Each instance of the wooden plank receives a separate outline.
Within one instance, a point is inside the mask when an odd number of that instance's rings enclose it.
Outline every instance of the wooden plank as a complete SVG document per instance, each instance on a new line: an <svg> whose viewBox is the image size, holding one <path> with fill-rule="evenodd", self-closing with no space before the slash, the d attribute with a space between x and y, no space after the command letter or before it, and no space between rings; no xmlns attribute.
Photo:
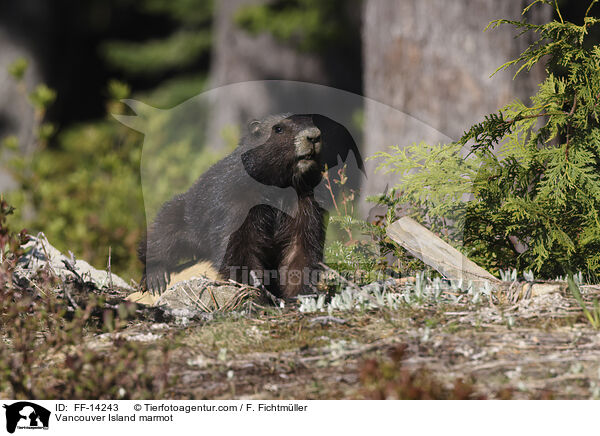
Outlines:
<svg viewBox="0 0 600 436"><path fill-rule="evenodd" d="M409 217L404 217L388 226L387 235L411 254L435 269L448 279L483 282L488 281L492 284L497 284L501 281L479 266L419 223Z"/></svg>

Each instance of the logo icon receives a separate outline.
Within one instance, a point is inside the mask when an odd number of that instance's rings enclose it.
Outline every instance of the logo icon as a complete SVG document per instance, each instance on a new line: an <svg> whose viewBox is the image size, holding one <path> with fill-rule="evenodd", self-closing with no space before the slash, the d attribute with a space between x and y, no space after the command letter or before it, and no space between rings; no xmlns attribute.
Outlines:
<svg viewBox="0 0 600 436"><path fill-rule="evenodd" d="M22 401L7 405L2 405L6 410L6 428L9 433L14 433L17 428L22 429L48 429L50 415L50 411L43 407L31 402Z"/></svg>

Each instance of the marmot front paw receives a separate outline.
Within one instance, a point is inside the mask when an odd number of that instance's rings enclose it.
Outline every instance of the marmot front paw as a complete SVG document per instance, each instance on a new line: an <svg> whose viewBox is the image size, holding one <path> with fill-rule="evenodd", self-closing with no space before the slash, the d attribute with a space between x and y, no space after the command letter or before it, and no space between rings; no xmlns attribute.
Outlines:
<svg viewBox="0 0 600 436"><path fill-rule="evenodd" d="M156 266L151 268L146 272L145 279L145 288L154 295L157 293L160 295L167 289L167 285L170 280L170 275L168 271L163 267Z"/></svg>

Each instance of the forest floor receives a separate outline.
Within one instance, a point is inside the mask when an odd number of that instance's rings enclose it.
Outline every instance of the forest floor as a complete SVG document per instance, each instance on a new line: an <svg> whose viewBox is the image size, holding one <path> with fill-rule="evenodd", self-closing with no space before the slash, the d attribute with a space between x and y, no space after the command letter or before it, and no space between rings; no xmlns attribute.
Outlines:
<svg viewBox="0 0 600 436"><path fill-rule="evenodd" d="M233 298L235 311L203 311L149 306L123 301L130 291L116 289L100 292L78 274L56 286L56 279L24 291L5 289L0 293L3 325L0 346L0 370L12 376L0 384L0 398L59 398L286 399L600 399L600 335L564 283L522 283L517 294L498 289L473 294L453 288L430 286L433 294L415 294L420 277L407 281L391 279L380 285L376 283L355 289L360 293L369 287L370 304L356 304L365 294L355 294L344 307L344 292L332 294L328 311L304 302L293 302L282 308L255 304L247 285L216 286L246 296L241 300ZM580 286L583 301L591 309L600 296L600 286ZM207 281L198 281L202 285L193 292L188 281L180 285L205 299L207 309L212 301L219 306L212 291L203 294ZM45 298L17 296L44 289ZM93 303L95 293L102 293L105 302ZM382 292L371 288L383 285Z"/></svg>
<svg viewBox="0 0 600 436"><path fill-rule="evenodd" d="M216 315L205 321L176 328L171 325L134 322L117 334L132 340L152 336L155 344L163 340L174 342L168 358L169 383L163 395L168 398L226 399L329 399L394 398L581 399L600 398L600 331L592 329L576 301L565 291L520 300L516 303L494 304L489 301L476 304L427 304L359 311L302 313L294 306L261 310L252 316ZM589 302L600 294L600 288L586 287L585 297Z"/></svg>

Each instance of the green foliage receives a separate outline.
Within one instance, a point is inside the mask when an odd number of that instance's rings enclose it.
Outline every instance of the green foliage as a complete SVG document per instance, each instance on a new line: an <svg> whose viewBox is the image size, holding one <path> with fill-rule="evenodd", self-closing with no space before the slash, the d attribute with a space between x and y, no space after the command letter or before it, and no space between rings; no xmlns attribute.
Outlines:
<svg viewBox="0 0 600 436"><path fill-rule="evenodd" d="M329 217L329 223L326 242L324 251L325 263L337 271L345 275L351 275L351 280L360 283L368 283L378 279L375 274L382 269L382 259L380 255L369 224L357 218L354 209L355 192L345 187L347 182L346 165L338 171L338 177L331 179L328 172L324 172L325 183L331 196L334 208ZM340 190L334 189L337 184Z"/></svg>
<svg viewBox="0 0 600 436"><path fill-rule="evenodd" d="M109 42L104 45L103 52L106 59L110 64L130 74L139 75L145 74L149 75L187 66L194 62L210 48L211 40L210 34L208 30L196 31L181 30L164 39L140 42Z"/></svg>
<svg viewBox="0 0 600 436"><path fill-rule="evenodd" d="M135 3L135 7L141 12L146 14L168 16L172 22L172 30L167 35L143 41L113 40L104 42L101 46L101 55L108 64L126 77L152 79L168 77L152 89L138 95L148 103L160 107L171 107L203 91L206 83L206 72L197 66L199 61L208 56L212 42L212 28L213 2L205 0L184 0L180 1L158 0L143 0Z"/></svg>
<svg viewBox="0 0 600 436"><path fill-rule="evenodd" d="M301 50L319 52L347 38L348 25L343 9L348 6L346 1L338 0L325 2L317 0L279 0L265 4L243 6L236 13L234 19L237 25L254 35L266 31L272 34L276 39L290 43Z"/></svg>
<svg viewBox="0 0 600 436"><path fill-rule="evenodd" d="M149 91L138 93L138 97L142 100L156 107L171 107L201 93L206 89L207 79L204 74L186 74L175 77L175 78L162 81L160 85Z"/></svg>
<svg viewBox="0 0 600 436"><path fill-rule="evenodd" d="M7 149L10 150L17 150L19 146L19 142L17 136L13 135L9 135L2 140L2 147Z"/></svg>
<svg viewBox="0 0 600 436"><path fill-rule="evenodd" d="M44 143L51 139L51 138L56 132L56 128L54 124L47 122L43 122L45 123L41 123L37 131L37 137L40 142L44 142Z"/></svg>
<svg viewBox="0 0 600 436"><path fill-rule="evenodd" d="M19 58L9 65L8 70L9 73L15 80L19 81L23 80L23 79L28 67L28 61L24 58Z"/></svg>
<svg viewBox="0 0 600 436"><path fill-rule="evenodd" d="M170 110L154 110L144 118L145 137L118 122L114 118L73 126L57 135L52 148L43 146L43 135L53 133L53 126L47 134L45 122L40 124L38 138L38 152L28 155L12 156L10 168L21 189L9 193L10 201L18 207L14 220L16 224L29 228L32 232L43 231L56 247L65 253L69 250L99 268L106 267L110 248L112 270L126 279L138 279L141 274L141 263L137 260L136 248L146 227L146 219L152 219L161 204L175 194L186 190L195 179L237 144L239 133L233 129L223 132L229 145L225 150L218 151L205 146L200 137L203 131L200 116L206 112L188 101L187 106ZM128 97L129 87L124 83L114 80L109 83L108 94L120 99ZM108 112L116 114L123 113L126 109L122 102L112 99L107 104ZM15 142L10 136L4 142L9 145ZM140 167L146 176L141 180Z"/></svg>
<svg viewBox="0 0 600 436"><path fill-rule="evenodd" d="M341 240L335 239L327 242L324 254L326 264L343 275L351 275L350 279L361 284L367 283L378 278L375 274L378 269L378 265L379 253L376 252L375 246L367 241L355 241L349 245Z"/></svg>
<svg viewBox="0 0 600 436"><path fill-rule="evenodd" d="M568 283L569 289L582 310L584 315L590 324L594 329L600 329L600 305L597 299L595 299L593 304L593 308L590 312L584 300L580 290L579 286L570 274L567 279Z"/></svg>
<svg viewBox="0 0 600 436"><path fill-rule="evenodd" d="M115 79L109 81L108 86L108 92L110 97L115 100L120 100L125 99L130 96L131 90L129 86L125 83Z"/></svg>
<svg viewBox="0 0 600 436"><path fill-rule="evenodd" d="M46 111L56 98L56 93L42 83L29 92L22 80L28 64L23 58L15 61L9 69L23 98L27 98L35 113L35 144L25 144L36 153L25 155L15 153L19 145L16 137L0 138L2 150L11 150L9 167L19 187L8 195L17 209L11 221L34 232L43 231L51 242L63 252L72 251L98 268L106 267L110 248L112 271L129 279L140 279L141 265L137 259L136 247L146 226L145 210L154 210L177 189L186 189L196 177L224 154L206 149L199 151L195 137L198 133L198 121L188 119L196 113L191 110L187 118L173 121L174 114L159 111L147 121L147 135L173 155L155 153L150 161L150 168L157 176L153 194L143 198L140 170L144 137L117 122L110 114L123 114L127 110L120 100L132 97L160 107L174 106L205 90L206 73L198 70L196 61L209 52L213 2L201 0L170 1L164 0L145 0L134 5L137 10L147 14L167 15L172 22L172 31L163 38L144 41L108 41L101 45L101 52L107 63L128 78L152 76L160 85L133 95L127 81L112 79L107 85L106 118L69 126L58 132L54 125L44 121ZM166 128L174 122L186 123L184 129ZM168 77L160 82L155 78Z"/></svg>
<svg viewBox="0 0 600 436"><path fill-rule="evenodd" d="M132 277L138 277L140 268L135 253L136 245L145 224L141 191L139 181L139 167L141 151L141 136L114 121L103 121L96 123L78 125L62 132L57 136L55 146L50 148L45 146L55 133L54 125L43 121L44 114L56 97L56 93L45 85L40 84L29 94L23 83L18 83L23 100L28 97L36 115L35 138L36 153L17 154L18 140L12 135L3 139L1 152L5 150L14 151L8 157L9 168L19 188L8 193L7 197L16 207L16 211L10 222L19 227L27 227L33 232L43 231L62 252L72 251L85 258L97 267L102 268L106 266L110 246L114 271ZM129 92L126 85L111 81L110 93L125 98ZM122 104L112 101L108 106L117 112L123 110Z"/></svg>
<svg viewBox="0 0 600 436"><path fill-rule="evenodd" d="M333 179L334 184L339 185L342 189L335 195L328 173L324 173L325 181L333 201L334 209L329 217L329 224L324 253L326 264L343 274L349 276L350 280L359 284L366 284L383 278L391 273L411 274L423 270L425 266L421 261L410 256L387 236L386 230L389 225L398 219L396 212L399 200L394 194L374 196L367 199L369 201L385 208L384 215L373 217L372 223L367 221L357 218L354 209L355 191L344 189L347 179L344 166L338 173L338 178Z"/></svg>
<svg viewBox="0 0 600 436"><path fill-rule="evenodd" d="M387 236L387 228L394 222L399 219L398 210L400 206L400 197L396 195L395 190L393 189L388 193L367 197L368 201L382 207L386 211L381 215L376 215L373 221L365 223L365 229L377 246L377 252L380 256L378 261L382 268L386 269L395 274L410 275L414 275L423 270L431 270L423 262L412 256L405 250L399 246Z"/></svg>
<svg viewBox="0 0 600 436"><path fill-rule="evenodd" d="M144 224L143 204L139 180L139 166L141 151L141 136L114 122L106 121L92 125L80 125L61 133L57 140L59 147L42 149L30 156L20 156L13 159L13 168L23 169L14 173L14 177L22 188L9 194L18 209L17 222L34 231L44 231L48 238L63 252L70 250L100 268L106 267L109 247L113 247L111 259L114 271L134 277L138 274L139 267L135 254L135 248Z"/></svg>
<svg viewBox="0 0 600 436"><path fill-rule="evenodd" d="M214 6L214 2L210 0L180 0L176 1L168 0L146 0L141 3L141 8L148 13L157 14L166 14L175 21L189 26L196 25L205 25L211 18Z"/></svg>
<svg viewBox="0 0 600 436"><path fill-rule="evenodd" d="M52 104L56 98L56 92L48 87L44 84L39 84L35 89L29 96L30 101L35 108L39 110L44 110L48 108Z"/></svg>
<svg viewBox="0 0 600 436"><path fill-rule="evenodd" d="M121 40L105 42L102 46L102 53L109 64L114 67L129 74L140 75L155 75L192 65L199 57L207 54L211 45L211 31L210 26L212 18L213 2L204 0L188 0L175 2L163 0L145 0L137 2L136 6L141 12L157 15L167 15L173 20L174 30L164 38L135 42Z"/></svg>
<svg viewBox="0 0 600 436"><path fill-rule="evenodd" d="M221 133L225 140L225 148L217 151L205 144L203 135L206 131L206 110L202 109L203 101L192 100L168 111L151 111L145 115L145 129L144 147L141 165L142 181L144 193L144 201L148 219L153 219L160 206L174 195L186 191L197 178L226 154L237 146L239 138L239 130L233 126Z"/></svg>
<svg viewBox="0 0 600 436"><path fill-rule="evenodd" d="M600 21L587 15L581 26L561 20L541 25L534 25L524 21L496 20L490 27L508 23L526 32L534 32L540 37L516 59L505 64L500 69L519 65L517 72L529 69L543 59L548 59L547 76L528 105L515 101L470 128L457 142L440 146L414 145L405 150L397 147L375 157L385 159L380 167L399 175L400 199L421 211L421 218L434 226L444 236L442 223L449 219L455 229L454 234L446 235L451 239L462 239L470 257L493 271L515 267L521 270L532 268L542 277L553 277L564 274L565 268L587 271L588 276L595 278L600 274L600 220L597 213L600 208L600 128L598 112L600 108L600 47L586 44L589 29ZM514 237L529 247L526 251L519 254L508 237Z"/></svg>
<svg viewBox="0 0 600 436"><path fill-rule="evenodd" d="M423 214L427 214L427 223L431 230L443 234L452 241L460 241L462 237L461 231L464 226L464 197L471 193L472 188L468 182L475 178L484 160L478 156L470 156L467 160L463 157L461 144L457 143L445 145L441 144L430 146L424 142L406 147L394 146L388 151L379 152L369 159L380 159L384 161L376 168L385 172L398 174L397 191L372 199L388 208L388 225L395 219L395 211L404 201L412 205L411 216L422 220ZM447 225L450 220L453 225Z"/></svg>

